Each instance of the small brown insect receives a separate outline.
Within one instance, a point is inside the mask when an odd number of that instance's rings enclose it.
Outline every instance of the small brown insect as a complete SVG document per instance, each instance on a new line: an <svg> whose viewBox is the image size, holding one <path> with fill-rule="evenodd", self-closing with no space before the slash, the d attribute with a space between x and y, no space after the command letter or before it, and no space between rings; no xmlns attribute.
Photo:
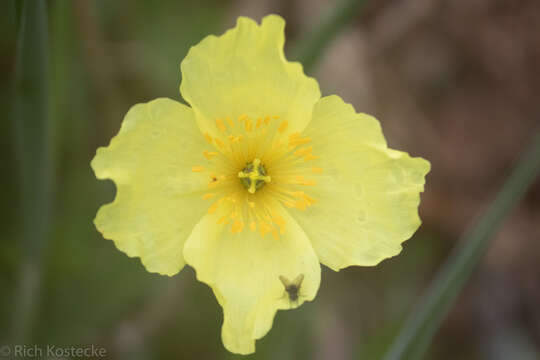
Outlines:
<svg viewBox="0 0 540 360"><path fill-rule="evenodd" d="M280 281L281 281L285 288L286 293L290 301L294 303L298 301L299 296L299 292L304 278L304 274L300 274L291 282L285 277L281 275L279 277Z"/></svg>

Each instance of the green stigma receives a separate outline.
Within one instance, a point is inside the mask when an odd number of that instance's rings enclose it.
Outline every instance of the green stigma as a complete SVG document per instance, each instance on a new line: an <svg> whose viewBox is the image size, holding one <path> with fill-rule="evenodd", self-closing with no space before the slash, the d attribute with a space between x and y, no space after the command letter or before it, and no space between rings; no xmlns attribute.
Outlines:
<svg viewBox="0 0 540 360"><path fill-rule="evenodd" d="M271 180L270 176L267 176L265 167L261 164L261 160L256 158L251 163L247 163L246 167L238 173L238 177L240 178L241 182L248 191L249 193L254 194L258 190L262 188L265 184L270 182Z"/></svg>

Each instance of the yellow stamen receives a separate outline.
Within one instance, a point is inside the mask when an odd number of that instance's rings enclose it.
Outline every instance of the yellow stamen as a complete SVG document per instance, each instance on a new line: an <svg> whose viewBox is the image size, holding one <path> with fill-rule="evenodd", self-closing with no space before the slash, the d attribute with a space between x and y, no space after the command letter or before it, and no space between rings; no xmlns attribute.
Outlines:
<svg viewBox="0 0 540 360"><path fill-rule="evenodd" d="M247 119L248 117L248 115L247 114L243 114L238 117L238 121L241 122Z"/></svg>
<svg viewBox="0 0 540 360"><path fill-rule="evenodd" d="M241 141L243 137L242 135L236 135L238 136L230 135L229 134L228 138L231 143L236 143Z"/></svg>
<svg viewBox="0 0 540 360"><path fill-rule="evenodd" d="M274 222L279 226L281 227L285 225L285 221L280 215L276 214L274 214L273 217Z"/></svg>
<svg viewBox="0 0 540 360"><path fill-rule="evenodd" d="M313 173L317 174L321 174L323 173L323 169L320 167L313 167L312 170Z"/></svg>
<svg viewBox="0 0 540 360"><path fill-rule="evenodd" d="M219 206L220 202L218 201L217 201L213 203L208 210L208 213L211 214L215 213L215 212Z"/></svg>
<svg viewBox="0 0 540 360"><path fill-rule="evenodd" d="M293 141L294 139L299 138L301 134L299 133L301 132L295 132L289 135L289 141Z"/></svg>
<svg viewBox="0 0 540 360"><path fill-rule="evenodd" d="M306 207L309 206L313 205L316 201L315 199L306 194L302 191L296 191L289 194L292 195L290 196L302 198L301 199L297 199L290 207L295 207L300 209L301 210L305 210ZM303 178L302 179L301 177L301 181L308 181Z"/></svg>
<svg viewBox="0 0 540 360"><path fill-rule="evenodd" d="M306 180L308 179L304 180L301 184L301 185L308 186L314 186L316 185L316 181L312 180Z"/></svg>
<svg viewBox="0 0 540 360"><path fill-rule="evenodd" d="M260 220L259 225L260 232L263 237L271 230L269 225L265 222Z"/></svg>
<svg viewBox="0 0 540 360"><path fill-rule="evenodd" d="M300 157L310 154L312 150L312 146L308 146L310 147L306 147L296 150L294 153L294 155Z"/></svg>
<svg viewBox="0 0 540 360"><path fill-rule="evenodd" d="M230 117L226 117L226 120L229 125L231 128L234 127L235 123L234 122Z"/></svg>
<svg viewBox="0 0 540 360"><path fill-rule="evenodd" d="M248 117L245 122L245 127L246 131L250 132L252 129L252 123L250 119Z"/></svg>
<svg viewBox="0 0 540 360"><path fill-rule="evenodd" d="M278 132L281 133L285 132L288 126L288 121L284 120L280 125L278 129Z"/></svg>
<svg viewBox="0 0 540 360"><path fill-rule="evenodd" d="M303 197L308 203L310 205L314 204L316 201L315 199L311 197L306 194L303 194Z"/></svg>
<svg viewBox="0 0 540 360"><path fill-rule="evenodd" d="M266 116L264 119L264 122L267 126L270 122L271 118L270 116Z"/></svg>
<svg viewBox="0 0 540 360"><path fill-rule="evenodd" d="M289 201L284 201L283 203L286 207L291 208L295 207L295 204Z"/></svg>
<svg viewBox="0 0 540 360"><path fill-rule="evenodd" d="M202 198L205 200L209 199L215 196L215 194L213 193L208 193L204 194Z"/></svg>
<svg viewBox="0 0 540 360"><path fill-rule="evenodd" d="M280 215L276 214L275 213L273 217L274 223L276 223L277 224L280 230L280 234L284 234L285 230L285 221Z"/></svg>
<svg viewBox="0 0 540 360"><path fill-rule="evenodd" d="M313 160L320 158L318 157L320 156L316 156L311 154L308 154L304 157L304 161Z"/></svg>
<svg viewBox="0 0 540 360"><path fill-rule="evenodd" d="M209 160L213 157L218 155L218 152L204 151L203 150L203 155Z"/></svg>
<svg viewBox="0 0 540 360"><path fill-rule="evenodd" d="M220 131L224 132L226 131L226 127L225 124L224 124L222 119L218 118L217 120L216 118L216 124Z"/></svg>
<svg viewBox="0 0 540 360"><path fill-rule="evenodd" d="M212 138L208 133L204 133L204 136L207 142L211 144L212 144Z"/></svg>
<svg viewBox="0 0 540 360"><path fill-rule="evenodd" d="M216 138L214 139L216 143L220 148L224 148L224 143L218 138Z"/></svg>
<svg viewBox="0 0 540 360"><path fill-rule="evenodd" d="M242 232L244 225L243 221L239 220L236 220L231 227L231 231L233 234Z"/></svg>
<svg viewBox="0 0 540 360"><path fill-rule="evenodd" d="M302 176L295 176L294 179L295 182L300 185L312 186L316 185L316 182L312 180L307 179Z"/></svg>
<svg viewBox="0 0 540 360"><path fill-rule="evenodd" d="M229 223L230 220L229 220L227 216L224 216L220 217L220 218L217 223L220 224L225 224Z"/></svg>
<svg viewBox="0 0 540 360"><path fill-rule="evenodd" d="M200 172L204 171L204 167L202 166L193 166L192 168L192 172Z"/></svg>
<svg viewBox="0 0 540 360"><path fill-rule="evenodd" d="M251 231L255 231L256 229L256 223L257 222L253 221L250 223L250 227Z"/></svg>
<svg viewBox="0 0 540 360"><path fill-rule="evenodd" d="M289 146L292 147L293 147L306 144L310 142L311 140L311 138L307 137L301 138L299 134L300 133L294 133L299 135L293 136L295 137L290 136L289 139Z"/></svg>
<svg viewBox="0 0 540 360"><path fill-rule="evenodd" d="M301 200L297 200L294 205L296 206L294 207L300 210L305 211L308 205L310 204L304 199L299 199Z"/></svg>

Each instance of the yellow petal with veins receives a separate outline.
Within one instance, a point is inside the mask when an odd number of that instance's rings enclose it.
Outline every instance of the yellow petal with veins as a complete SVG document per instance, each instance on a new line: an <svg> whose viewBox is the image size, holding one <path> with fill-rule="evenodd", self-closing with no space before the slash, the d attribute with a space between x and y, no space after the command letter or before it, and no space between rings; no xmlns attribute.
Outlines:
<svg viewBox="0 0 540 360"><path fill-rule="evenodd" d="M191 48L188 54L181 64L182 77L181 90L182 95L195 111L199 125L204 132L217 135L222 127L214 120L227 117L236 118L241 116L255 120L262 116L271 115L276 119L281 118L288 122L282 122L281 131L286 132L302 131L309 122L314 104L321 97L317 82L303 73L302 67L299 63L286 61L283 51L285 22L280 16L270 15L265 17L260 25L248 18L239 16L236 27L219 36L209 36ZM250 120L244 126L250 130L253 126Z"/></svg>
<svg viewBox="0 0 540 360"><path fill-rule="evenodd" d="M183 246L194 225L199 221L209 204L202 198L207 189L207 184L198 172L192 172L193 163L204 161L201 154L206 144L202 135L198 129L191 109L170 99L157 99L150 102L133 106L125 117L120 130L107 147L99 148L91 164L98 179L113 179L117 189L115 200L99 209L95 219L95 225L105 238L112 239L118 248L132 257L140 257L148 271L174 276L185 265L182 253Z"/></svg>
<svg viewBox="0 0 540 360"><path fill-rule="evenodd" d="M185 245L184 254L186 261L196 269L197 279L211 286L224 312L224 321L222 329L222 337L225 347L230 351L241 354L248 354L255 351L255 340L265 335L271 327L276 310L296 307L314 298L320 284L320 264L306 235L298 225L279 205L275 205L281 221L288 223L284 232L278 240L271 236L261 237L258 232L250 231L232 233L225 227L215 225L219 218L220 214L208 214L196 226ZM294 301L290 300L279 277L283 276L292 280L302 274L304 279L298 293L298 299Z"/></svg>
<svg viewBox="0 0 540 360"><path fill-rule="evenodd" d="M354 265L375 265L384 259L398 254L401 250L401 243L411 237L420 224L418 209L420 194L424 188L425 176L430 168L429 162L421 158L411 158L408 154L388 148L381 131L379 122L374 118L365 114L357 114L352 107L336 96L321 98L315 107L312 121L304 133L312 139L311 143L321 157L312 161L311 166L324 169L324 172L311 172L316 185L310 188L310 194L317 200L316 204L302 211L290 212L308 235L321 262L335 270Z"/></svg>

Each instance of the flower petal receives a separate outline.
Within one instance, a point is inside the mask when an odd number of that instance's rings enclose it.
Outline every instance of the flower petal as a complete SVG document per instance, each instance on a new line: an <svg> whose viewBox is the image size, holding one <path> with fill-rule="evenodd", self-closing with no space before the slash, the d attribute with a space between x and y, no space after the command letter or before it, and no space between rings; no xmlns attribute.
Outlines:
<svg viewBox="0 0 540 360"><path fill-rule="evenodd" d="M208 206L201 198L201 192L207 187L199 174L191 173L192 166L201 163L204 139L196 125L192 109L170 99L157 99L150 102L133 106L126 115L119 132L111 141L109 147L99 148L91 164L98 179L111 179L116 183L117 191L115 201L100 208L95 219L95 225L105 238L113 240L118 248L130 256L139 257L148 271L174 276L184 265L182 253L183 245L193 227L201 218Z"/></svg>
<svg viewBox="0 0 540 360"><path fill-rule="evenodd" d="M304 232L288 214L281 208L280 213L287 225L284 233L277 240L269 234L263 237L257 232L253 232L248 229L236 234L231 234L225 226L215 224L220 214L208 214L196 226L185 245L184 254L186 261L196 269L198 279L211 286L224 312L224 321L222 329L222 337L224 345L229 351L242 354L249 354L255 352L255 340L265 335L270 329L277 309L289 309L314 298L320 284L320 266L316 255ZM297 301L290 301L279 278L281 276L291 280L302 274L304 278L301 284Z"/></svg>
<svg viewBox="0 0 540 360"><path fill-rule="evenodd" d="M208 36L197 45L191 48L185 59L181 62L182 81L180 89L182 96L191 104L197 115L197 120L202 131L216 134L219 130L215 122L217 118L229 117L235 119L245 114L253 118L268 116L279 116L281 121L287 121L286 132L301 131L309 122L314 104L320 97L320 91L317 82L303 73L302 67L299 63L286 61L283 53L285 20L275 14L264 17L260 26L249 18L239 17L236 26L221 36Z"/></svg>
<svg viewBox="0 0 540 360"><path fill-rule="evenodd" d="M312 175L317 184L310 193L317 202L303 212L297 211L292 214L308 235L322 263L336 270L352 265L374 266L384 259L398 254L401 250L401 243L411 237L421 223L417 211L420 199L419 193L423 191L425 176L430 168L429 162L421 158L412 158L404 152L388 149L377 120L365 114L357 114L351 105L345 103L337 96L330 96L321 99L315 107L312 121L304 133L312 139L313 150L321 157L309 164L323 170L321 175Z"/></svg>

